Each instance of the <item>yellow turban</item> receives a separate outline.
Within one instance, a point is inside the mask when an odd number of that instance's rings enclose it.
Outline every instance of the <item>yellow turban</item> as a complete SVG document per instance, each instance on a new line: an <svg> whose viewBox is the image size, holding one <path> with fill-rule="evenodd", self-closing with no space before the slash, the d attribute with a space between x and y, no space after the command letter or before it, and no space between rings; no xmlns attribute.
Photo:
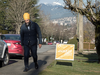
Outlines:
<svg viewBox="0 0 100 75"><path fill-rule="evenodd" d="M30 14L28 13L24 13L23 17L24 19L25 20L30 19Z"/></svg>

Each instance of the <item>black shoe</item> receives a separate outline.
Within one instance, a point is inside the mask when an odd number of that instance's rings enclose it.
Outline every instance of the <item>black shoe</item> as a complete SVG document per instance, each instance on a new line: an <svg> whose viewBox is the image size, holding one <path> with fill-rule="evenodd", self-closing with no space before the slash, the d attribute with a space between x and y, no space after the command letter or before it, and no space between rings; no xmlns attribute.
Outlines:
<svg viewBox="0 0 100 75"><path fill-rule="evenodd" d="M33 56L29 55L29 58Z"/></svg>
<svg viewBox="0 0 100 75"><path fill-rule="evenodd" d="M23 72L26 72L30 69L28 68L29 67L25 68Z"/></svg>
<svg viewBox="0 0 100 75"><path fill-rule="evenodd" d="M38 65L39 64L35 63L35 69L38 69Z"/></svg>

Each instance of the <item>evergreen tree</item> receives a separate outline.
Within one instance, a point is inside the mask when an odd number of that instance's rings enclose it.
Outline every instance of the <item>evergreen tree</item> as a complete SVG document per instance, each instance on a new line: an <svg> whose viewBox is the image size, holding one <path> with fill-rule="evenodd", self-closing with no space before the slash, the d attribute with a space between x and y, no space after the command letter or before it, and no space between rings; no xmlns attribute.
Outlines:
<svg viewBox="0 0 100 75"><path fill-rule="evenodd" d="M13 26L11 25L11 21L9 21L5 18L8 18L6 16L6 12L8 4L8 0L0 0L0 30L5 30L12 31L13 30Z"/></svg>

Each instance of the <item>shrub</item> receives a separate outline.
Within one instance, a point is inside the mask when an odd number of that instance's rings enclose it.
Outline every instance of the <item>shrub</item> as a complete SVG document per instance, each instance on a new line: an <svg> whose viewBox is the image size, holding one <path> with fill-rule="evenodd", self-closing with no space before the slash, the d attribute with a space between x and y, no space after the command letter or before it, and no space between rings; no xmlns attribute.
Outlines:
<svg viewBox="0 0 100 75"><path fill-rule="evenodd" d="M68 42L68 44L75 44L75 50L77 50L77 46L78 42L76 38L72 38L74 39L70 39Z"/></svg>
<svg viewBox="0 0 100 75"><path fill-rule="evenodd" d="M0 30L0 33L4 34L8 34L8 31L6 30Z"/></svg>

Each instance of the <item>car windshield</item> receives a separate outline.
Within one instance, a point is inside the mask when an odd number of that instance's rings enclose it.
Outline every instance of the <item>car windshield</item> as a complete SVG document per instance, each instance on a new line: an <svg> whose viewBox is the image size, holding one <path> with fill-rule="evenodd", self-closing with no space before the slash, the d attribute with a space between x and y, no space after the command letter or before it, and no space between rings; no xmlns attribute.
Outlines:
<svg viewBox="0 0 100 75"><path fill-rule="evenodd" d="M63 41L66 42L68 41Z"/></svg>
<svg viewBox="0 0 100 75"><path fill-rule="evenodd" d="M59 41L56 42L59 43Z"/></svg>
<svg viewBox="0 0 100 75"><path fill-rule="evenodd" d="M3 35L1 38L1 39L5 40L3 39L10 40L20 40L20 35Z"/></svg>

